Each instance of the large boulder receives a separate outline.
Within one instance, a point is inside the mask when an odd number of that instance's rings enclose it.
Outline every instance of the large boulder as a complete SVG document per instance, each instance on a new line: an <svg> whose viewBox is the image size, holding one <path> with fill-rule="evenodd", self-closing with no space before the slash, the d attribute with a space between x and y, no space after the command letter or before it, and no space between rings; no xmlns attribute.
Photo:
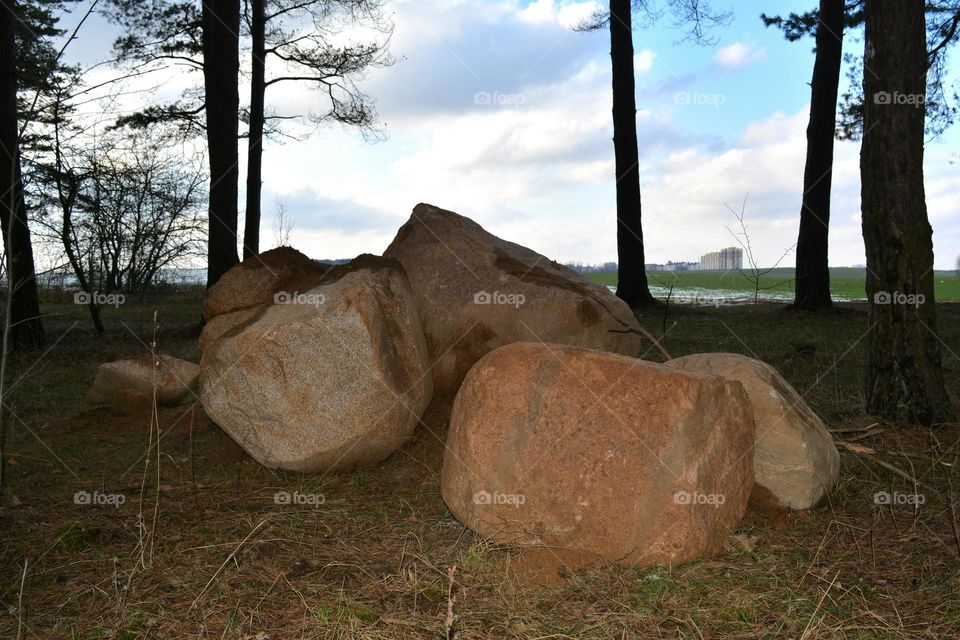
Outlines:
<svg viewBox="0 0 960 640"><path fill-rule="evenodd" d="M246 259L229 270L207 291L204 300L204 326L198 341L199 351L204 352L216 339L261 313L267 306L278 303L284 304L324 283L336 281L349 271L365 266L376 266L382 262L377 257L365 254L346 265L334 265L313 260L292 247L279 247Z"/></svg>
<svg viewBox="0 0 960 640"><path fill-rule="evenodd" d="M527 248L495 237L469 218L426 204L419 204L383 255L395 258L405 267L415 296L434 367L434 379L438 394L454 393L471 366L485 354L502 345L520 341L559 343L636 356L641 354L640 327L628 306L605 288Z"/></svg>
<svg viewBox="0 0 960 640"><path fill-rule="evenodd" d="M249 258L227 271L207 292L204 299L204 318L208 322L221 315L272 303L276 294L282 292L304 292L315 287L328 272L332 266L316 262L292 247L280 247Z"/></svg>
<svg viewBox="0 0 960 640"><path fill-rule="evenodd" d="M499 348L481 359L468 373L455 399L441 477L442 496L456 519L481 535L509 545L534 546L585 554L630 565L671 565L717 552L745 511L753 483L752 446L755 433L749 403L740 384L712 376L684 372L632 358L566 346L537 343L517 343Z"/></svg>
<svg viewBox="0 0 960 640"><path fill-rule="evenodd" d="M87 396L89 403L101 405L111 404L116 393L122 390L137 392L152 399L154 386L156 386L158 406L172 406L178 404L189 396L194 396L197 388L199 369L198 365L172 356L159 354L155 357L149 354L140 357L123 359L100 365L97 369L94 383Z"/></svg>
<svg viewBox="0 0 960 640"><path fill-rule="evenodd" d="M379 462L397 450L414 429L433 395L427 352L418 315L405 275L395 261L365 256L332 271L318 287L281 296L209 343L201 361L201 396L207 414L255 459L268 467L304 472L330 471Z"/></svg>
<svg viewBox="0 0 960 640"><path fill-rule="evenodd" d="M839 454L831 435L821 420L787 381L771 365L742 355L726 353L706 353L677 358L665 363L672 368L721 376L741 383L750 399L757 431L754 460L755 485L751 503L759 508L802 510L817 505L837 482L839 471Z"/></svg>
<svg viewBox="0 0 960 640"><path fill-rule="evenodd" d="M257 305L218 315L206 321L200 334L198 341L199 351L204 352L217 339L235 327L246 322L263 311L264 304Z"/></svg>

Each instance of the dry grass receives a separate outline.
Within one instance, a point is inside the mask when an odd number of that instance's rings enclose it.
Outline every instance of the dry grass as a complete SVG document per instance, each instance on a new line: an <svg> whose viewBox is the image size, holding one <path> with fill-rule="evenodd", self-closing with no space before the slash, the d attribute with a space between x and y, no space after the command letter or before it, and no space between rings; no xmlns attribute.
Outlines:
<svg viewBox="0 0 960 640"><path fill-rule="evenodd" d="M784 516L749 513L724 554L678 567L646 569L604 566L571 573L547 555L527 556L479 540L452 518L440 497L437 466L443 412L433 412L413 442L378 468L324 477L271 473L250 460L201 413L187 406L159 411L161 456L143 464L150 439L150 415L119 417L99 409L60 419L43 398L18 398L29 416L11 432L10 478L21 505L0 507L0 637L53 638L667 638L940 638L960 636L960 541L956 525L960 428L950 425L934 431L878 425L858 411L857 385L863 357L855 342L865 325L860 311L818 321L791 317L766 309L678 311L664 345L674 354L723 349L757 354L780 368L838 433L838 438L876 453L842 451L842 482L823 508ZM59 402L57 378L70 390L86 385L98 355L94 338L66 339L33 370L33 383ZM194 311L182 312L160 335L160 348L190 355L189 341L176 336ZM74 505L73 494L81 490L123 494L127 501L120 507ZM922 507L875 505L877 491L924 494ZM960 353L960 314L952 307L941 315L947 345ZM324 496L320 506L277 505L273 495L279 490ZM156 498L160 504L150 555L140 554L144 519L149 530ZM124 312L149 337L148 304ZM139 340L123 341L116 332L107 351L141 353ZM79 358L90 358L76 380L69 372ZM661 318L649 317L643 323L659 333ZM954 394L959 361L951 360Z"/></svg>

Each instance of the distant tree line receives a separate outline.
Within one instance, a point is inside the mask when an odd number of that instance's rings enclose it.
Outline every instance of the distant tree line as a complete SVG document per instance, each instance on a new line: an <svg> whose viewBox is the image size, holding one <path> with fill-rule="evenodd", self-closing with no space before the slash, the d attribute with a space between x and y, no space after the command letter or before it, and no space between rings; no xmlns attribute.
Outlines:
<svg viewBox="0 0 960 640"><path fill-rule="evenodd" d="M579 273L616 273L619 265L615 262L607 262L600 264L585 264L578 262L571 263L566 263L565 266Z"/></svg>

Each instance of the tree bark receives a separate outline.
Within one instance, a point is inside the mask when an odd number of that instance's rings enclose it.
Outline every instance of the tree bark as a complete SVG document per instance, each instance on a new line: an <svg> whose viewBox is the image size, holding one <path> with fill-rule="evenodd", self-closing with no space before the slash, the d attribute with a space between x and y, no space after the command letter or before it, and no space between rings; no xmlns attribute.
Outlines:
<svg viewBox="0 0 960 640"><path fill-rule="evenodd" d="M809 122L807 130L807 151L803 187L803 193L796 261L795 309L814 311L832 306L828 257L828 240L837 101L842 61L842 47L845 13L845 0L820 0L819 21L816 32L816 56L811 86L811 101Z"/></svg>
<svg viewBox="0 0 960 640"><path fill-rule="evenodd" d="M202 11L205 100L209 162L210 166L208 260L207 287L214 285L224 273L239 262L237 249L238 213L238 181L239 49L240 0L205 0Z"/></svg>
<svg viewBox="0 0 960 640"><path fill-rule="evenodd" d="M17 109L17 96L15 24L17 19L13 0L0 1L0 223L5 247L7 284L10 289L10 343L14 349L32 349L42 346L45 338L40 312L30 229L27 222L19 155L19 123Z"/></svg>
<svg viewBox="0 0 960 640"><path fill-rule="evenodd" d="M655 301L649 291L645 268L645 260L641 219L641 199L636 114L636 107L631 5L630 0L610 0L610 16L615 164L616 178L618 263L618 283L616 295L632 306L651 304Z"/></svg>
<svg viewBox="0 0 960 640"><path fill-rule="evenodd" d="M867 257L867 288L870 327L866 384L867 409L871 413L894 420L927 425L951 420L953 411L944 386L934 293L932 230L927 217L923 174L925 97L927 61L924 0L867 0L864 88L864 131L861 154L862 194L862 224Z"/></svg>
<svg viewBox="0 0 960 640"><path fill-rule="evenodd" d="M265 79L265 0L251 0L251 30L252 52L250 109L249 119L248 159L246 186L246 198L245 221L243 244L243 258L248 258L259 253L259 238L261 218L262 164L262 143L264 127Z"/></svg>

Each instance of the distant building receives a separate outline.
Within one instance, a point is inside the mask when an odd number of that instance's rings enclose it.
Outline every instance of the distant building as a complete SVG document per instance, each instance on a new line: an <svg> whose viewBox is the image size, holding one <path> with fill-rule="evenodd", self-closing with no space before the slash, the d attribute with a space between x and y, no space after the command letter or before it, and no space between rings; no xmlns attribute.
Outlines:
<svg viewBox="0 0 960 640"><path fill-rule="evenodd" d="M665 264L646 264L645 267L647 272L683 272L697 269L697 263L693 262L676 262L670 261Z"/></svg>
<svg viewBox="0 0 960 640"><path fill-rule="evenodd" d="M729 247L716 252L709 253L702 257L700 262L680 261L669 261L665 264L655 263L645 263L645 271L650 272L683 272L703 270L733 270L742 269L743 257L743 250L735 247ZM580 263L567 263L566 266L580 273L607 273L616 272L618 266L615 261L601 264L592 265Z"/></svg>
<svg viewBox="0 0 960 640"><path fill-rule="evenodd" d="M735 247L728 247L717 252L713 252L703 255L700 260L699 270L738 270L743 268L743 249Z"/></svg>

